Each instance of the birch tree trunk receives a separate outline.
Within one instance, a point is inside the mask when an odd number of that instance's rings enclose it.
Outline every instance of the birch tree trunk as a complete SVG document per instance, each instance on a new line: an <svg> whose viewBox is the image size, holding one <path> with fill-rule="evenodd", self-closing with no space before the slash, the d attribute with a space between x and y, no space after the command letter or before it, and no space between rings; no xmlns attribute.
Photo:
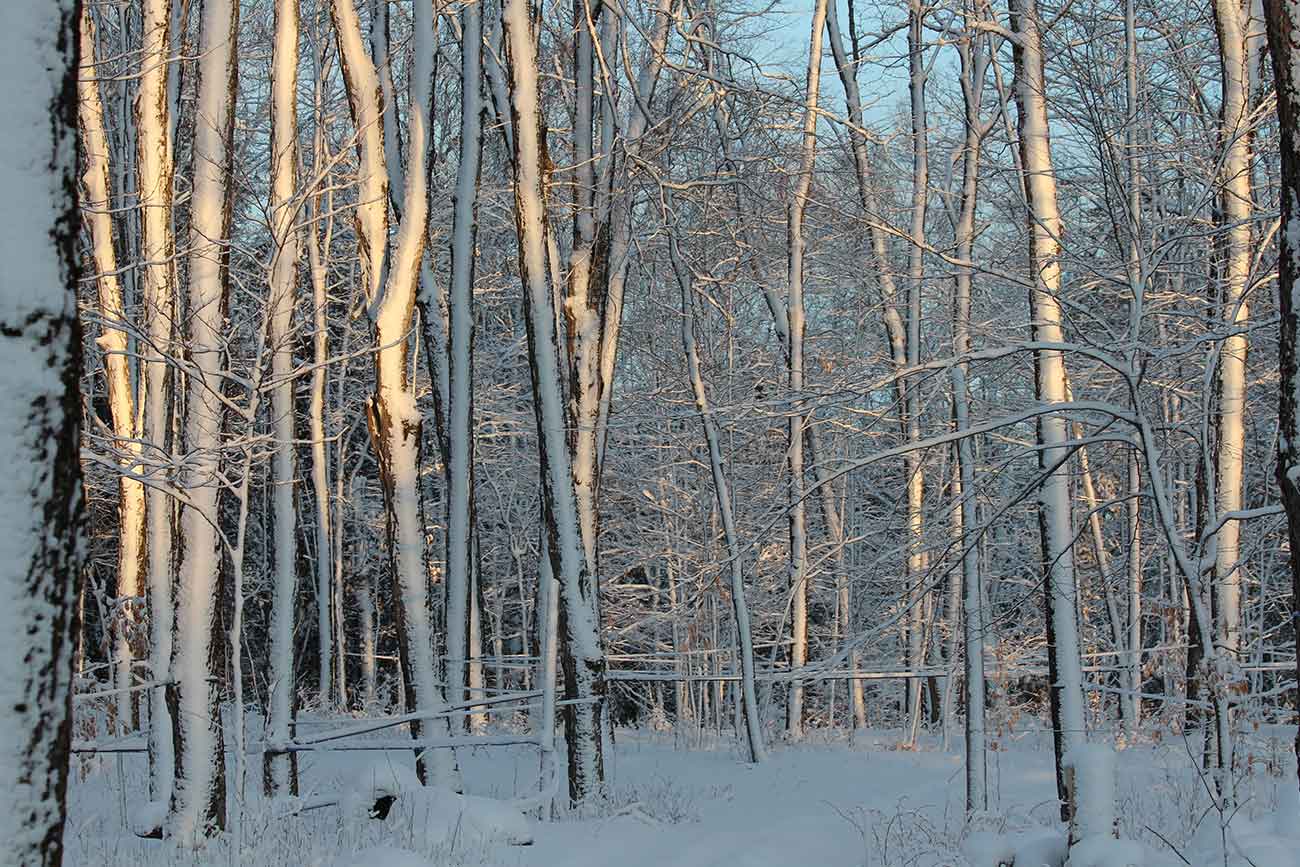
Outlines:
<svg viewBox="0 0 1300 867"><path fill-rule="evenodd" d="M1069 798L1061 760L1066 752L1086 741L1077 614L1077 589L1073 561L1073 538L1068 477L1068 421L1061 415L1041 416L1038 423L1039 463L1043 478L1040 488L1039 511L1048 630L1050 692L1058 793L1063 821L1068 820ZM1062 228L1050 144L1043 54L1036 0L1009 0L1015 34L1015 93L1018 109L1019 149L1027 199L1030 241L1029 264L1034 286L1031 293L1032 339L1039 343L1062 344L1060 241ZM1040 349L1035 352L1037 398L1047 405L1068 401L1064 354L1057 349Z"/></svg>
<svg viewBox="0 0 1300 867"><path fill-rule="evenodd" d="M792 625L790 665L796 673L806 665L808 642L808 570L803 447L806 410L802 394L804 387L804 348L805 316L803 280L805 249L803 222L811 187L816 154L816 130L824 27L826 22L828 0L817 0L812 21L804 109L801 155L797 177L788 208L787 235L788 266L787 271L789 332L788 361L790 391L792 401L787 448L790 473L789 492L790 585L793 598L791 609ZM793 741L802 738L804 686L799 679L791 680L787 703L787 734Z"/></svg>
<svg viewBox="0 0 1300 867"><path fill-rule="evenodd" d="M330 705L331 658L334 651L333 624L338 621L337 640L340 649L345 636L341 614L345 589L333 583L334 554L342 555L341 547L335 548L332 537L330 466L328 456L325 410L328 396L329 304L326 263L333 235L333 192L319 192L311 196L311 218L307 238L312 287L313 329L313 367L310 387L309 426L311 441L311 474L315 514L316 581L318 634L317 665L322 698L326 705ZM325 165L330 159L323 130L322 79L324 72L318 57L315 70L314 92L316 129L313 145L313 166ZM346 656L339 652L335 670L334 707L346 707ZM317 234L322 221L325 225L322 238ZM326 177L323 183L327 190L331 187Z"/></svg>
<svg viewBox="0 0 1300 867"><path fill-rule="evenodd" d="M95 47L95 30L88 6L80 13L81 72L78 81L78 104L84 166L82 177L83 219L87 226L95 270L101 333L96 342L102 352L105 380L116 448L123 471L119 480L117 577L112 626L115 689L124 691L132 686L133 659L143 654L141 582L145 564L145 493L142 481L135 401L132 385L125 309L114 244L109 182L109 143L106 137ZM139 727L138 708L134 693L120 692L116 700L119 726Z"/></svg>
<svg viewBox="0 0 1300 867"><path fill-rule="evenodd" d="M170 463L171 394L171 369L163 355L170 349L175 328L173 204L173 180L172 103L169 97L172 0L142 0L141 68L135 106L137 188L141 213L141 318L147 340L138 342L143 382L142 435L146 465L165 467ZM156 683L170 680L174 615L173 584L175 575L173 498L161 485L151 485L145 491L150 639L150 678ZM150 726L148 738L149 798L157 805L171 802L175 762L173 727L164 687L149 690Z"/></svg>
<svg viewBox="0 0 1300 867"><path fill-rule="evenodd" d="M473 570L474 496L473 345L474 337L473 285L475 272L477 227L477 199L483 139L482 58L482 12L480 3L469 3L461 12L461 66L462 98L460 159L457 171L451 249L452 276L448 295L448 339L447 472L446 612L448 657L447 676L449 701L456 703L463 701L470 664L471 600Z"/></svg>
<svg viewBox="0 0 1300 867"><path fill-rule="evenodd" d="M1214 0L1214 17L1218 35L1223 92L1220 121L1220 138L1224 153L1220 164L1221 208L1227 235L1220 294L1220 327L1227 333L1219 349L1217 438L1215 460L1215 520L1222 522L1215 536L1215 590L1216 639L1231 662L1241 663L1241 616L1240 521L1222 519L1225 514L1243 509L1243 459L1245 443L1245 414L1249 311L1247 292L1252 263L1252 215L1250 109L1251 103L1245 13L1239 0ZM1230 767L1231 756L1220 759Z"/></svg>
<svg viewBox="0 0 1300 867"><path fill-rule="evenodd" d="M908 26L909 86L913 164L909 262L908 267L908 326L906 344L906 364L913 369L920 363L920 355L925 228L929 193L928 137L925 89L927 76L923 43L924 11L920 0L909 0ZM927 564L923 548L924 514L924 473L923 452L912 447L905 457L907 495L908 557L907 577L909 593L908 667L915 671L924 667L929 625L926 614L929 594L923 587ZM906 388L905 419L908 443L913 445L921 436L919 381ZM911 715L909 743L915 744L921 719L922 680L918 676L908 680L908 705Z"/></svg>
<svg viewBox="0 0 1300 867"><path fill-rule="evenodd" d="M430 582L419 479L421 423L409 371L408 341L427 236L428 202L426 155L432 86L435 25L432 4L417 3L414 25L414 64L411 74L407 169L401 220L391 262L386 269L388 174L380 144L382 108L375 68L364 50L353 0L335 0L332 9L353 119L358 131L358 152L361 172L357 224L374 333L376 389L366 409L385 494L389 556L397 614L399 655L408 712L435 713L444 710L447 701L436 679L429 587ZM417 772L421 780L460 789L459 773L452 752L419 747L427 732L450 733L446 717L411 725L417 751Z"/></svg>
<svg viewBox="0 0 1300 867"><path fill-rule="evenodd" d="M961 607L966 715L965 728L965 763L966 811L981 812L988 808L985 732L985 683L984 662L986 622L978 547L968 538L978 525L975 495L975 456L971 437L963 437L956 442L957 471L955 481L962 538L961 571ZM961 198L955 229L956 255L960 262L970 262L973 258L979 186L979 165L984 138L993 124L980 119L985 76L991 57L987 36L973 30L956 44L960 56L964 115L964 138ZM969 363L962 359L971 352L970 320L973 271L969 266L958 266L954 275L953 355L960 360L951 369L954 428L959 432L970 428ZM975 11L966 3L968 14Z"/></svg>
<svg viewBox="0 0 1300 867"><path fill-rule="evenodd" d="M271 403L275 451L272 466L274 544L272 603L270 610L268 740L279 745L292 736L295 686L294 633L297 556L297 519L295 505L295 404L293 370L294 310L296 302L299 252L298 211L295 193L298 156L296 100L297 90L299 0L277 0L274 11L274 43L272 51L271 199L272 256L269 293L269 338L273 381ZM263 784L269 798L297 793L297 780L291 753L264 753ZM318 596L318 603L325 616L318 618L325 627L320 638L321 658L325 660L320 687L327 706L330 691L329 664L329 593Z"/></svg>
<svg viewBox="0 0 1300 867"><path fill-rule="evenodd" d="M50 3L8 4L0 12L0 48L8 73L0 104L5 123L0 135L0 187L19 212L10 214L0 235L0 254L8 265L0 278L0 368L3 372L4 413L0 413L0 460L10 485L0 515L4 542L3 575L0 579L0 727L6 734L0 744L0 864L6 867L57 867L61 862L71 725L72 661L77 624L75 601L83 547L81 532L82 495L79 459L81 353L76 301L78 216L75 196L79 4L71 0Z"/></svg>
<svg viewBox="0 0 1300 867"><path fill-rule="evenodd" d="M220 641L218 611L223 550L219 505L224 416L222 400L228 270L226 264L230 227L232 141L237 68L238 0L206 0L201 15L193 155L187 335L191 366L184 420L186 458L178 483L187 496L181 511L182 550L180 560L172 666L175 679L172 712L177 752L176 777L169 818L170 833L181 845L194 846L226 824L225 760L220 710L221 685L215 676L221 668L223 645Z"/></svg>
<svg viewBox="0 0 1300 867"><path fill-rule="evenodd" d="M565 699L574 702L564 709L570 799L577 804L596 793L604 781L601 721L605 696L604 657L595 616L594 591L586 565L575 485L565 433L566 422L554 301L548 265L544 126L540 109L534 27L527 0L505 0L502 11L513 122L515 212L534 398L542 466L544 511L551 568L558 582L560 655L565 677Z"/></svg>
<svg viewBox="0 0 1300 867"><path fill-rule="evenodd" d="M1281 143L1281 230L1279 234L1279 299L1281 311L1279 413L1279 453L1277 477L1286 511L1291 549L1290 566L1292 581L1292 614L1294 622L1300 622L1300 355L1297 341L1300 336L1300 2L1296 0L1264 0L1268 40L1276 86ZM1300 755L1300 731L1294 748ZM1298 654L1296 674L1300 677L1300 658ZM1295 643L1300 650L1300 635Z"/></svg>
<svg viewBox="0 0 1300 867"><path fill-rule="evenodd" d="M572 420L569 436L582 542L590 582L599 591L597 548L598 518L597 497L598 477L596 431L601 391L599 357L608 275L608 216L596 213L596 188L593 119L595 100L595 22L606 10L602 1L576 0L573 5L575 35L574 62L575 109L574 130L574 228L563 311L568 339L569 377L569 409ZM599 609L598 600L593 600L595 610Z"/></svg>

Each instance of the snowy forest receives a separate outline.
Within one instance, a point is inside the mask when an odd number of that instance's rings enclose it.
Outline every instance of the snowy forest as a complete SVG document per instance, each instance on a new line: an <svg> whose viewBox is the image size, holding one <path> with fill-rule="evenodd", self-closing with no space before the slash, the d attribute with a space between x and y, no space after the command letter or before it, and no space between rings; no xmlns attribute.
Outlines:
<svg viewBox="0 0 1300 867"><path fill-rule="evenodd" d="M1300 618L1300 0L10 0L0 3L0 411L0 608L0 867L215 865L334 867L792 867L1300 867Z"/></svg>

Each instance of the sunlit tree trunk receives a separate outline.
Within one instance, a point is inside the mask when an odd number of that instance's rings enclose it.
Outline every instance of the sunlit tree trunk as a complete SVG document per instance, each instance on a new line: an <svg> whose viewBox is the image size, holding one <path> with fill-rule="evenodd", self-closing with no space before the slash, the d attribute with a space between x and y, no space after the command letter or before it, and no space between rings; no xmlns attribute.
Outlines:
<svg viewBox="0 0 1300 867"><path fill-rule="evenodd" d="M408 336L413 320L421 262L426 248L428 215L426 155L432 86L435 22L431 5L417 4L414 25L414 63L410 79L411 107L407 140L408 152L400 222L391 262L386 266L388 174L380 144L382 107L376 69L364 50L353 0L335 0L332 9L354 123L357 128L361 179L357 212L357 226L374 334L376 387L366 409L385 495L389 557L395 599L399 650L407 709L414 712L435 713L445 709L446 701L436 677L429 589L430 582L419 479L421 424L410 375ZM446 717L411 725L417 748L417 771L422 781L461 788L454 755L449 750L418 748L429 732L449 733Z"/></svg>
<svg viewBox="0 0 1300 867"><path fill-rule="evenodd" d="M804 382L804 336L805 330L804 275L805 242L803 223L811 186L816 154L816 133L823 37L829 0L817 0L812 21L804 108L802 148L798 174L788 207L787 238L788 265L787 270L789 332L788 357L789 383L792 402L787 443L787 457L790 471L789 488L790 589L792 594L791 615L792 622L790 664L792 670L799 671L806 664L808 645L808 577L804 466L805 403L803 398ZM802 737L804 686L798 679L791 681L787 703L787 734L794 741Z"/></svg>
<svg viewBox="0 0 1300 867"><path fill-rule="evenodd" d="M1245 444L1246 390L1249 309L1247 292L1252 263L1252 225L1250 85L1251 73L1248 67L1246 11L1239 0L1215 0L1214 6L1223 92L1220 116L1220 137L1223 154L1219 167L1221 210L1227 236L1223 261L1219 327L1226 333L1219 350L1217 429L1215 463L1215 521L1243 508L1243 460ZM1215 639L1232 662L1241 663L1241 613L1240 522L1226 519L1215 534ZM1230 769L1232 756L1220 756L1220 764Z"/></svg>
<svg viewBox="0 0 1300 867"><path fill-rule="evenodd" d="M333 192L317 192L311 196L311 219L306 238L312 285L313 333L313 366L310 385L309 426L311 441L311 475L315 513L315 570L318 629L317 665L322 697L329 705L331 661L335 642L341 648L334 669L336 707L346 707L346 658L341 649L345 636L341 614L345 589L334 584L334 557L343 553L333 545L330 489L330 470L325 412L328 394L329 308L327 265L333 234ZM324 113L320 63L317 59L313 89L316 129L313 145L313 166L322 166L329 158L323 127ZM337 642L330 641L331 634L336 634Z"/></svg>
<svg viewBox="0 0 1300 867"><path fill-rule="evenodd" d="M605 696L604 657L595 616L594 591L586 565L575 486L565 432L567 417L564 407L560 351L548 257L545 179L545 141L540 108L534 25L527 0L505 0L502 11L513 118L515 210L530 359L541 462L547 545L559 600L560 655L565 677L565 699L575 701L564 709L570 800L579 803L597 792L604 778L600 720Z"/></svg>
<svg viewBox="0 0 1300 867"><path fill-rule="evenodd" d="M462 96L460 161L457 169L451 249L451 280L448 296L448 401L446 416L447 461L446 622L449 663L447 667L448 699L455 703L463 701L470 664L471 602L473 569L474 491L473 358L474 324L473 290L476 256L477 222L477 199L483 138L482 59L482 12L480 3L470 3L461 12L462 49L461 66Z"/></svg>
<svg viewBox="0 0 1300 867"><path fill-rule="evenodd" d="M0 415L0 458L8 484L2 512L4 555L0 591L0 826L0 865L7 867L58 867L61 863L71 728L72 658L77 629L75 600L83 546L80 523L83 503L79 463L81 339L76 307L78 214L75 194L79 4L70 0L56 2L9 4L0 9L0 49L8 71L0 105L5 122L0 131L0 187L22 216L8 219L0 240L0 255L7 264L0 278L0 367L4 372L4 410Z"/></svg>
<svg viewBox="0 0 1300 867"><path fill-rule="evenodd" d="M192 174L188 317L185 330L192 367L189 372L184 424L186 460L178 482L186 497L181 510L181 548L172 666L175 683L172 713L177 753L176 776L169 819L169 833L183 845L194 846L226 824L224 739L220 716L221 685L216 676L221 667L224 646L220 639L218 611L224 542L219 529L224 410L223 354L226 340L227 250L230 229L232 141L237 68L238 0L206 0L201 15Z"/></svg>
<svg viewBox="0 0 1300 867"><path fill-rule="evenodd" d="M1077 590L1073 559L1073 539L1068 472L1068 421L1061 415L1042 416L1038 422L1039 464L1043 477L1038 495L1048 634L1050 692L1058 791L1063 821L1067 820L1068 794L1062 767L1063 755L1086 740L1077 609ZM1027 199L1030 252L1032 339L1039 343L1062 344L1060 244L1062 225L1057 203L1057 191L1050 144L1040 24L1036 0L1009 0L1015 34L1015 93L1018 109L1019 149ZM1047 405L1067 402L1065 357L1059 349L1040 349L1035 352L1035 386L1038 399Z"/></svg>
<svg viewBox="0 0 1300 867"><path fill-rule="evenodd" d="M297 89L299 0L276 0L271 79L271 196L270 209L273 247L269 291L269 338L273 381L271 403L275 455L272 464L274 544L273 592L270 610L268 740L281 744L291 737L295 696L294 623L297 558L295 403L293 371L294 324L299 258L298 205L295 194L298 155L296 100ZM269 797L297 794L297 781L291 754L264 754L264 788ZM323 697L329 696L329 592L317 601L325 613L320 642L324 664L320 686Z"/></svg>
<svg viewBox="0 0 1300 867"><path fill-rule="evenodd" d="M962 437L956 444L957 470L954 489L961 530L961 615L966 713L965 732L965 765L966 811L983 812L988 806L985 734L985 685L984 662L986 622L978 547L971 536L978 524L975 481L976 458L971 437ZM964 115L961 200L955 227L956 257L962 263L971 262L974 253L975 223L978 203L980 160L984 138L993 124L982 120L981 113L985 76L991 57L987 37L973 30L956 44L960 56ZM971 300L973 268L959 264L954 277L953 326L953 354L959 361L951 367L954 428L960 432L970 428L969 363L963 359L971 350ZM969 15L982 0L965 4Z"/></svg>
<svg viewBox="0 0 1300 867"><path fill-rule="evenodd" d="M112 626L115 689L126 690L132 686L133 660L144 652L141 596L145 557L145 492L138 460L140 449L122 287L115 253L109 182L109 144L106 138L95 48L95 31L89 7L83 7L80 17L81 70L78 81L78 103L84 165L81 178L84 197L82 210L90 241L91 256L95 269L101 332L96 341L103 355L104 374L115 444L123 471L119 480L117 581ZM133 693L121 692L116 698L119 726L138 727L138 706Z"/></svg>
<svg viewBox="0 0 1300 867"><path fill-rule="evenodd" d="M141 320L147 340L139 341L143 390L141 434L146 465L166 467L171 455L171 368L163 355L170 350L176 329L174 275L172 102L169 97L169 75L172 81L180 76L170 74L172 7L170 0L142 0L142 38L139 82L135 104L137 188L141 213ZM150 678L156 683L170 680L174 615L173 584L175 575L173 498L160 484L146 488L146 518L150 640ZM163 687L149 690L150 724L148 739L149 795L152 802L165 804L171 800L175 762L171 715ZM159 482L164 481L161 470L151 472Z"/></svg>
<svg viewBox="0 0 1300 867"><path fill-rule="evenodd" d="M909 87L913 164L910 239L908 266L908 311L906 349L906 364L914 368L919 364L920 356L925 231L929 194L928 129L925 88L927 75L923 37L925 10L919 0L910 0L908 18ZM910 448L905 458L907 497L909 610L908 665L913 670L924 668L928 631L932 628L927 616L930 595L924 588L927 560L923 547L924 513L924 471L923 452ZM906 389L905 416L908 443L915 443L921 436L919 381ZM921 719L922 678L914 677L908 681L911 720L909 741L915 743Z"/></svg>

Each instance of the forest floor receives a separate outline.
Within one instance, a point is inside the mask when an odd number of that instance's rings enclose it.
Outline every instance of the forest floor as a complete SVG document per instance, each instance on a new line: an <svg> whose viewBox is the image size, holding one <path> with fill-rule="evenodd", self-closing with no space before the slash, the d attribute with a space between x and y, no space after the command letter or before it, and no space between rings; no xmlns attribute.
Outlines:
<svg viewBox="0 0 1300 867"><path fill-rule="evenodd" d="M959 748L944 753L936 739L905 751L899 732L865 731L793 746L775 745L769 762L748 766L728 740L709 745L693 735L620 731L606 767L610 793L598 806L531 827L531 846L493 842L490 816L480 837L468 832L469 812L451 824L417 820L398 800L386 822L335 806L289 816L259 795L260 761L249 762L240 858L223 837L198 853L182 852L169 842L138 839L125 830L147 791L142 756L104 757L75 775L70 785L66 864L70 867L217 865L332 867L696 867L795 867L825 865L993 867L1017 850L1016 867L1058 866L1063 827L1056 821L1050 740L1039 730L1002 737L989 762L990 811L968 823L963 820L964 780ZM1241 808L1227 820L1213 807L1181 737L1125 749L1117 762L1116 813L1120 836L1144 845L1143 866L1300 867L1300 802L1289 744L1294 731L1276 727L1253 733L1239 785ZM536 790L538 758L532 747L493 747L460 754L466 793L500 799L527 797ZM344 792L380 762L405 770L412 764L409 751L302 754L300 768L304 798Z"/></svg>

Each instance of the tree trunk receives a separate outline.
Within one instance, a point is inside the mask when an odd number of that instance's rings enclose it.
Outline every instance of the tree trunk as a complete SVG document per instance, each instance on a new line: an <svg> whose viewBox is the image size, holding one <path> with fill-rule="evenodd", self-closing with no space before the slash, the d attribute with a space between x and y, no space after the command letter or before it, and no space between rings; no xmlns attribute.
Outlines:
<svg viewBox="0 0 1300 867"><path fill-rule="evenodd" d="M462 96L460 160L457 171L451 252L452 273L448 299L448 350L447 463L446 622L449 663L447 667L448 697L452 703L463 702L470 656L471 578L474 567L472 539L474 532L474 436L473 399L474 283L477 229L477 199L483 138L482 61L482 26L481 4L471 2L461 12L462 48L461 68Z"/></svg>
<svg viewBox="0 0 1300 867"><path fill-rule="evenodd" d="M560 654L565 676L565 699L573 702L564 708L570 801L578 803L597 793L604 779L601 725L605 695L605 664L595 613L595 592L587 566L568 444L565 437L566 420L554 298L548 264L544 127L539 103L538 68L534 48L534 26L526 0L505 0L502 12L514 123L514 160L515 212L536 417L542 466L543 497L550 562L558 583Z"/></svg>
<svg viewBox="0 0 1300 867"><path fill-rule="evenodd" d="M194 846L226 825L225 759L220 709L223 645L218 634L224 540L219 530L224 411L223 351L225 347L228 274L226 245L230 236L232 143L237 68L238 0L208 0L202 8L193 152L187 335L191 363L184 420L186 459L178 483L187 496L181 512L182 539L172 665L175 681L172 710L177 754L176 777L169 818L170 834L184 846Z"/></svg>
<svg viewBox="0 0 1300 867"><path fill-rule="evenodd" d="M869 242L880 288L884 323L892 361L897 371L907 367L907 339L905 326L896 306L898 291L889 260L889 235L882 219L882 211L875 192L865 132L863 106L856 76L858 63L847 56L840 33L835 5L829 4L827 19L827 34L844 93L850 124L849 139L863 214L868 221ZM909 425L907 417L908 391L905 378L899 377L895 385L901 418L900 424L904 438L909 437ZM863 709L857 724L865 726L865 704L863 700L861 682L854 680L854 707ZM909 481L913 478L911 451L904 461L904 469ZM909 545L909 552L919 549L919 542ZM856 671L856 651L849 661ZM905 564L911 569L912 559L910 552ZM913 491L909 486L909 508ZM913 524L909 511L909 528Z"/></svg>
<svg viewBox="0 0 1300 867"><path fill-rule="evenodd" d="M81 75L78 81L78 106L85 166L82 176L83 218L89 234L91 254L95 266L99 311L103 324L96 342L101 350L116 450L123 471L119 480L117 580L112 613L113 656L115 689L126 691L133 685L133 660L143 654L141 581L145 563L145 491L141 476L140 453L122 286L118 278L109 189L109 143L106 136L95 49L95 30L88 6L80 14ZM135 729L139 723L136 693L120 692L115 701L120 726Z"/></svg>
<svg viewBox="0 0 1300 867"><path fill-rule="evenodd" d="M1068 472L1068 423L1063 415L1042 416L1038 422L1039 464L1042 475L1039 510L1048 630L1049 671L1057 785L1063 822L1068 818L1068 794L1062 766L1063 755L1086 740L1077 613L1077 589L1073 561L1073 540ZM1035 283L1031 295L1032 339L1039 343L1062 344L1060 241L1062 228L1050 145L1043 54L1036 0L1009 0L1015 32L1015 94L1018 108L1019 148L1027 198L1030 240L1029 271ZM1035 352L1037 398L1047 405L1068 401L1064 354L1059 349L1040 349Z"/></svg>
<svg viewBox="0 0 1300 867"><path fill-rule="evenodd" d="M62 2L8 5L0 15L0 43L9 73L0 103L5 121L0 137L0 187L22 213L8 220L0 239L0 254L8 265L0 279L0 351L5 379L5 410L0 416L0 453L9 487L4 502L4 574L0 581L0 729L5 733L0 750L0 863L6 867L56 867L61 863L71 725L72 659L77 628L75 602L83 543L80 523L83 500L78 455L81 411L78 388L82 371L76 293L80 276L76 251L79 218L75 196L79 3Z"/></svg>
<svg viewBox="0 0 1300 867"><path fill-rule="evenodd" d="M363 48L353 0L335 0L332 7L353 118L359 132L358 151L363 174L357 220L374 334L376 390L366 410L385 495L389 558L397 616L399 654L408 712L435 713L445 710L446 700L436 678L420 473L421 420L409 375L408 335L413 319L421 263L426 249L428 213L426 155L432 86L435 21L431 5L417 4L414 23L415 63L411 73L407 164L402 213L391 262L383 268L386 259L388 167L384 166L377 125L381 115L376 70ZM458 789L462 786L453 753L418 747L428 732L449 733L446 717L410 725L417 749L417 773L421 780ZM379 270L387 273L381 284Z"/></svg>
<svg viewBox="0 0 1300 867"><path fill-rule="evenodd" d="M1280 385L1278 482L1282 492L1289 529L1293 621L1300 623L1300 357L1296 341L1300 333L1300 3L1295 0L1265 0L1268 39L1276 85L1281 142L1282 191L1280 196L1282 228L1279 234L1279 298L1281 310L1281 329L1279 349ZM1300 755L1300 735L1298 731L1295 749ZM1298 653L1296 675L1300 678L1300 657ZM1299 632L1294 640L1300 650Z"/></svg>
<svg viewBox="0 0 1300 867"><path fill-rule="evenodd" d="M334 545L331 525L330 472L325 415L328 393L329 308L327 264L333 233L333 196L327 179L323 184L327 191L314 193L310 198L311 216L307 237L312 288L313 330L313 365L310 388L309 425L311 444L311 475L315 513L315 574L318 630L317 665L322 700L330 706L331 658L335 649L331 636L337 623L337 642L341 648L345 633L342 616L343 586L334 586L334 557L342 558L342 547ZM318 60L313 88L316 130L313 145L313 167L322 166L329 160L323 127L322 71ZM336 682L334 707L347 707L346 680L346 657L340 651L334 671ZM316 234L324 222L323 240ZM341 521L336 529L342 534Z"/></svg>
<svg viewBox="0 0 1300 867"><path fill-rule="evenodd" d="M971 437L962 437L956 444L957 469L954 494L961 531L961 615L966 713L965 730L965 783L967 812L983 812L988 806L985 734L985 685L984 662L986 618L983 606L983 585L977 545L969 539L978 525L975 482L976 460ZM973 257L979 185L979 165L983 141L993 122L984 123L980 116L985 77L992 56L987 36L973 30L956 44L960 56L964 112L964 141L961 198L955 229L956 255L961 262L970 262ZM971 352L970 322L973 269L959 265L954 276L953 353L959 362L951 368L954 428L960 432L970 427L969 363L963 358Z"/></svg>
<svg viewBox="0 0 1300 867"><path fill-rule="evenodd" d="M173 119L169 91L172 5L170 0L142 0L141 70L135 106L137 187L141 212L141 320L148 340L138 342L143 382L142 436L147 464L167 468L171 458L171 367L163 355L171 349L175 314L173 210ZM174 616L173 585L175 574L173 498L160 484L146 488L147 558L150 636L150 677L156 684L170 680ZM173 726L163 686L149 690L150 726L148 740L149 798L157 805L171 802L175 762ZM160 478L162 469L151 473Z"/></svg>
<svg viewBox="0 0 1300 867"><path fill-rule="evenodd" d="M790 472L789 487L789 519L792 638L790 668L797 672L806 665L808 643L807 626L808 574L804 466L804 433L806 412L802 393L804 389L804 348L805 316L803 280L805 249L803 222L811 187L816 154L816 132L823 39L828 0L818 0L812 20L804 111L801 156L797 178L788 207L787 236L787 305L789 324L788 363L790 392L793 404L790 416L787 451ZM787 734L791 740L802 738L804 687L801 680L791 680L787 704Z"/></svg>
<svg viewBox="0 0 1300 867"><path fill-rule="evenodd" d="M906 344L906 365L915 368L920 362L922 287L924 276L924 242L929 182L927 117L925 91L927 76L923 43L924 11L919 0L910 0L908 25L909 85L913 164L910 239L908 270L908 326ZM907 497L908 561L907 575L909 598L908 667L915 671L924 667L928 632L932 627L925 615L930 593L924 588L928 561L923 549L924 493L923 452L912 447L905 456ZM919 382L913 382L906 390L904 418L908 443L915 443L921 436ZM909 743L915 744L921 718L922 681L914 676L908 682L908 705L911 715Z"/></svg>
<svg viewBox="0 0 1300 867"><path fill-rule="evenodd" d="M1214 596L1215 638L1231 666L1241 664L1241 614L1240 521L1222 519L1225 514L1243 509L1243 484L1248 336L1245 330L1249 321L1248 294L1252 260L1251 103L1245 13L1239 0L1214 0L1214 16L1218 37L1223 93L1220 118L1220 139L1224 152L1220 165L1221 207L1227 238L1220 294L1220 327L1227 333L1219 349L1214 499L1215 511L1209 516L1221 525L1215 534L1215 573ZM1218 753L1221 792L1228 797L1232 789L1232 755Z"/></svg>
<svg viewBox="0 0 1300 867"><path fill-rule="evenodd" d="M748 605L745 598L743 552L735 525L730 493L717 425L711 411L699 363L695 325L691 275L679 249L676 234L670 228L669 241L670 255L681 293L682 313L681 338L697 410L700 414L710 458L710 467L729 560L731 596L740 665L742 706L750 760L756 763L766 760L767 753L762 734L760 713L756 696L752 637ZM667 203L671 212L673 205L671 197Z"/></svg>
<svg viewBox="0 0 1300 867"><path fill-rule="evenodd" d="M295 504L296 452L294 380L293 376L294 316L299 253L298 212L295 187L298 157L296 100L297 90L299 0L277 0L274 12L275 35L272 56L271 200L270 207L273 246L269 293L269 338L273 384L271 402L275 449L272 465L274 541L273 582L270 623L267 739L274 743L285 743L292 735L295 698L294 620L297 584L297 518ZM290 754L265 753L262 783L269 798L296 793L297 786ZM328 592L319 603L325 612L320 643L325 661L320 688L326 707L330 690Z"/></svg>

